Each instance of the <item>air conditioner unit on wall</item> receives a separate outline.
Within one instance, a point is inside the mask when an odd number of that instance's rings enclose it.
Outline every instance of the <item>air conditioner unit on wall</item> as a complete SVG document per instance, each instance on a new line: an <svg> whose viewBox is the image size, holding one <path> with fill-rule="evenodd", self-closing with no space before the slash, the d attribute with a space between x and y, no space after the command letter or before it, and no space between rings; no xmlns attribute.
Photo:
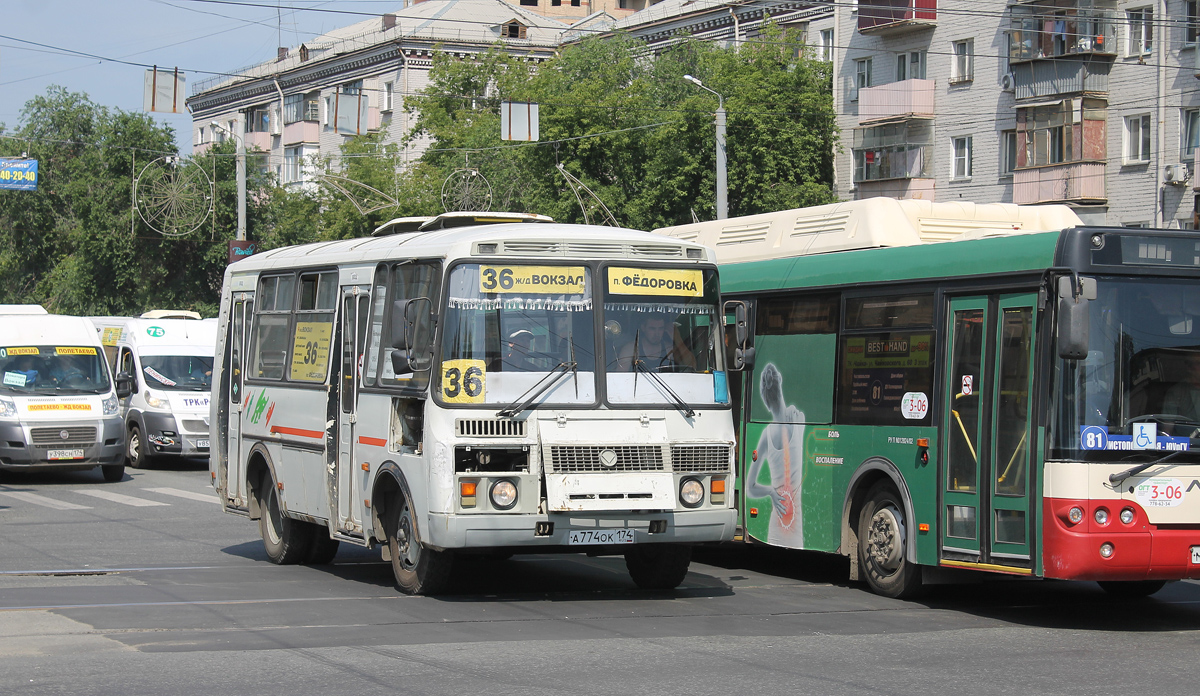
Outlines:
<svg viewBox="0 0 1200 696"><path fill-rule="evenodd" d="M1189 167L1184 163L1168 165L1166 168L1164 179L1166 183L1177 185L1183 185L1190 177Z"/></svg>
<svg viewBox="0 0 1200 696"><path fill-rule="evenodd" d="M1001 74L1000 81L1000 86L1002 91L1011 92L1015 90L1015 78L1012 72Z"/></svg>

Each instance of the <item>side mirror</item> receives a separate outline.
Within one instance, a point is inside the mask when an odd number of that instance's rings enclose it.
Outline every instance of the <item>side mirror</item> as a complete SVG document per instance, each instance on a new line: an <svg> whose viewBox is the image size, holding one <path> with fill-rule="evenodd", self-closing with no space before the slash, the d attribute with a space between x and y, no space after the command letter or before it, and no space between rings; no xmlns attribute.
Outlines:
<svg viewBox="0 0 1200 696"><path fill-rule="evenodd" d="M1090 330L1089 300L1096 299L1096 281L1091 278L1079 278L1076 285L1076 276L1061 276L1057 281L1058 307L1057 345L1059 357L1068 360L1081 360L1087 358Z"/></svg>
<svg viewBox="0 0 1200 696"><path fill-rule="evenodd" d="M733 371L740 371L753 366L755 350L750 344L751 336L748 325L748 308L746 302L735 300L724 303L723 310L727 316L732 309L734 316L734 336L736 345L733 352L732 364L729 369Z"/></svg>
<svg viewBox="0 0 1200 696"><path fill-rule="evenodd" d="M746 348L738 348L735 352L735 368L739 370L750 369L754 367L756 350L754 347L748 347Z"/></svg>
<svg viewBox="0 0 1200 696"><path fill-rule="evenodd" d="M115 388L116 394L119 399L124 399L130 396L134 392L133 378L128 372L121 372L116 375L115 380Z"/></svg>
<svg viewBox="0 0 1200 696"><path fill-rule="evenodd" d="M410 345L410 324L408 320L408 310L412 300L395 300L392 305L390 320L390 338L389 342L392 348L399 350L406 350Z"/></svg>
<svg viewBox="0 0 1200 696"><path fill-rule="evenodd" d="M391 351L390 358L392 363L393 373L396 375L408 374L414 371L408 352L405 350L396 349Z"/></svg>

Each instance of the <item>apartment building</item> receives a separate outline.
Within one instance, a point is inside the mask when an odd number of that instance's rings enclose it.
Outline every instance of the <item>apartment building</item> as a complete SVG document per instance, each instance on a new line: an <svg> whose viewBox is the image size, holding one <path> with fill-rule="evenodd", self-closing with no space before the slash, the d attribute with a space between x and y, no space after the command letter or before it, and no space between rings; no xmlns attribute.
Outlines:
<svg viewBox="0 0 1200 696"><path fill-rule="evenodd" d="M1194 0L863 0L836 5L835 92L843 145L835 166L840 198L883 196L949 201L1069 204L1089 224L1194 227L1200 178L1195 175L1200 134L1200 66L1197 56L1198 3Z"/></svg>

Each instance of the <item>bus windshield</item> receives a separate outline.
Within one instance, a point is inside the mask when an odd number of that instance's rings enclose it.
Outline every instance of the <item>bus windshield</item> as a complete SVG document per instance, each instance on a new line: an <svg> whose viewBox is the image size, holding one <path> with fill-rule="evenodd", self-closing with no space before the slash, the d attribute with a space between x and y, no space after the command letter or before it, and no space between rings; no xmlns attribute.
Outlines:
<svg viewBox="0 0 1200 696"><path fill-rule="evenodd" d="M1090 332L1087 359L1074 361L1056 358L1054 421L1050 458L1106 461L1156 458L1175 450L1196 450L1200 456L1200 300L1191 281L1152 278L1098 277L1097 298L1089 303Z"/></svg>
<svg viewBox="0 0 1200 696"><path fill-rule="evenodd" d="M0 348L0 373L3 377L0 393L11 395L87 394L103 394L110 390L109 372L99 349L91 346L12 346Z"/></svg>
<svg viewBox="0 0 1200 696"><path fill-rule="evenodd" d="M142 370L146 385L151 388L169 391L210 391L211 375L214 358L203 356L173 355L154 356L142 354Z"/></svg>
<svg viewBox="0 0 1200 696"><path fill-rule="evenodd" d="M716 271L710 269L613 266L604 269L606 280L604 307L604 342L608 401L615 404L664 404L673 401L672 392L689 405L709 405L726 402L728 398L723 369Z"/></svg>
<svg viewBox="0 0 1200 696"><path fill-rule="evenodd" d="M538 403L567 404L589 404L595 402L595 348L591 269L581 265L466 264L456 265L449 274L446 318L443 325L443 357L439 384L433 388L443 402L458 404L506 404L552 383L537 399Z"/></svg>

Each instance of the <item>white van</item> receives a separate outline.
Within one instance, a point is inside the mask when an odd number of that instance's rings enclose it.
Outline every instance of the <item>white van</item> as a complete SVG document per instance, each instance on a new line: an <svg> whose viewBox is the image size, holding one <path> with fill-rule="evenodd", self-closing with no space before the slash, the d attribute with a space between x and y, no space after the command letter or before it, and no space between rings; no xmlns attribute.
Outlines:
<svg viewBox="0 0 1200 696"><path fill-rule="evenodd" d="M77 470L100 466L105 481L114 482L124 478L123 427L119 414L118 395L93 324L85 318L47 314L39 305L0 305L0 464L0 470L26 470L46 468Z"/></svg>
<svg viewBox="0 0 1200 696"><path fill-rule="evenodd" d="M121 413L127 434L125 448L128 464L135 468L149 467L157 457L173 456L206 460L209 450L209 412L211 375L217 326L216 320L168 318L139 318L126 321L119 331L114 331L95 321L108 351L115 353L114 371L119 381L130 380L132 394L121 401Z"/></svg>

